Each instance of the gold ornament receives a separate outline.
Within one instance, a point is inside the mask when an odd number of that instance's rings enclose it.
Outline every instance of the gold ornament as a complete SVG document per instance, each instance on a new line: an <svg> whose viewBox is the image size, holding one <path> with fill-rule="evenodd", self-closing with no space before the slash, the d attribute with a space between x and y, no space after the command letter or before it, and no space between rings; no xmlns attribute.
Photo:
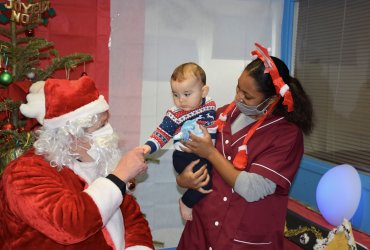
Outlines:
<svg viewBox="0 0 370 250"><path fill-rule="evenodd" d="M38 2L34 3L24 3L20 0L8 0L8 2L4 6L8 9L12 10L10 20L17 23L27 24L34 23L41 23L42 19L41 15L50 8L50 1L46 0L42 0Z"/></svg>

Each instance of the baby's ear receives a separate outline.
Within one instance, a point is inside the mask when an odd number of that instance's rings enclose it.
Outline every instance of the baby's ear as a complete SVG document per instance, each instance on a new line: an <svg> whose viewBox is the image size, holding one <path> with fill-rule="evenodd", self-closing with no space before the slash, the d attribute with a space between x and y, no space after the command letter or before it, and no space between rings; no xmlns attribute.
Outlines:
<svg viewBox="0 0 370 250"><path fill-rule="evenodd" d="M209 86L208 85L204 85L202 88L202 98L205 98L208 94L209 90Z"/></svg>

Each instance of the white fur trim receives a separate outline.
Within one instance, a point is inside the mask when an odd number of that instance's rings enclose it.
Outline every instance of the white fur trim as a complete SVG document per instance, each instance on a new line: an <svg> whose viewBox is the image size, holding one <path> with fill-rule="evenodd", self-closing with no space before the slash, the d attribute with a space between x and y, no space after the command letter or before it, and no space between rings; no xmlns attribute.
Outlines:
<svg viewBox="0 0 370 250"><path fill-rule="evenodd" d="M118 209L109 220L107 224L106 223L106 228L109 233L112 240L117 250L120 249L124 249L125 243L124 234L125 236L124 229L124 222L121 210L119 209Z"/></svg>
<svg viewBox="0 0 370 250"><path fill-rule="evenodd" d="M23 115L29 118L34 118L41 124L43 124L43 120L45 115L45 98L44 91L45 81L38 81L40 82L33 83L29 89L29 93L26 97L27 101L27 104L21 104L20 106L20 110Z"/></svg>
<svg viewBox="0 0 370 250"><path fill-rule="evenodd" d="M71 112L61 115L61 116L49 119L44 119L44 121L43 125L48 128L57 128L66 125L67 121L73 120L90 115L94 115L108 110L109 109L109 105L108 104L104 98L104 96L100 95L98 99L79 108Z"/></svg>
<svg viewBox="0 0 370 250"><path fill-rule="evenodd" d="M102 217L103 222L104 226L113 214L119 207L123 200L122 194L119 188L113 182L106 178L102 177L98 178L86 189L83 191L90 195L98 207Z"/></svg>
<svg viewBox="0 0 370 250"><path fill-rule="evenodd" d="M84 190L93 199L99 210L103 223L108 231L117 249L122 250L125 244L124 239L124 223L121 211L119 207L123 200L122 194L120 190L113 182L106 178L100 177L93 182L88 188Z"/></svg>
<svg viewBox="0 0 370 250"><path fill-rule="evenodd" d="M285 93L289 90L289 86L286 84L284 84L284 85L280 90L279 92L282 97L284 97Z"/></svg>
<svg viewBox="0 0 370 250"><path fill-rule="evenodd" d="M39 92L42 90L42 92L45 85L45 81L39 81L34 83L33 83L30 88L29 91L30 93L34 93Z"/></svg>
<svg viewBox="0 0 370 250"><path fill-rule="evenodd" d="M134 246L126 248L124 249L127 250L153 250L151 248L144 246L137 245L139 246Z"/></svg>

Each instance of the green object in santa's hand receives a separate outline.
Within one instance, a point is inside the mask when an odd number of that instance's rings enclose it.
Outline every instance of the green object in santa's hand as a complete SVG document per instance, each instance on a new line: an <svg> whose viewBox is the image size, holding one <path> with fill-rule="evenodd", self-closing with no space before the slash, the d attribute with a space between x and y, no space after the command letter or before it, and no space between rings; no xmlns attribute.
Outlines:
<svg viewBox="0 0 370 250"><path fill-rule="evenodd" d="M146 162L151 163L159 164L160 161L159 160L154 158L146 157L145 160Z"/></svg>

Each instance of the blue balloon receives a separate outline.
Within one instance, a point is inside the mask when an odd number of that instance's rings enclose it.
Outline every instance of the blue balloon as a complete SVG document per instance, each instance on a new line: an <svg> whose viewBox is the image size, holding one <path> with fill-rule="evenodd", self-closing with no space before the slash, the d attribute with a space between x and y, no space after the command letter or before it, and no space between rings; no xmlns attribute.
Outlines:
<svg viewBox="0 0 370 250"><path fill-rule="evenodd" d="M349 221L357 210L361 196L361 182L360 177L355 168L347 164L343 164L332 168L321 177L316 190L316 201L319 209L324 218L332 225L337 226L341 225L345 217Z"/></svg>

